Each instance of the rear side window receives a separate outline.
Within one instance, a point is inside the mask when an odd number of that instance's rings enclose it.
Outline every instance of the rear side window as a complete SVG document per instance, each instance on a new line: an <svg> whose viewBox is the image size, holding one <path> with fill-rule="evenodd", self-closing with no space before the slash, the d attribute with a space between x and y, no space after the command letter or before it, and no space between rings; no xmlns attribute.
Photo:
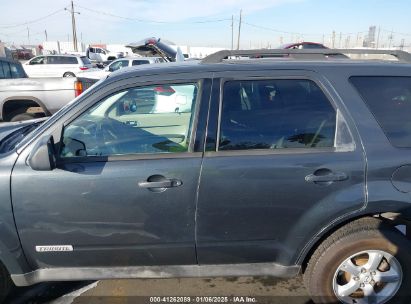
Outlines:
<svg viewBox="0 0 411 304"><path fill-rule="evenodd" d="M148 64L150 63L149 60L133 60L132 63L133 66L137 65Z"/></svg>
<svg viewBox="0 0 411 304"><path fill-rule="evenodd" d="M47 64L78 64L77 58L76 57L58 56L50 56L48 57L47 58Z"/></svg>
<svg viewBox="0 0 411 304"><path fill-rule="evenodd" d="M367 76L368 77L351 77L350 81L360 94L370 110L385 133L392 145L396 147L411 147L411 77Z"/></svg>
<svg viewBox="0 0 411 304"><path fill-rule="evenodd" d="M78 63L77 57L60 57L60 63L63 64L73 64L77 65Z"/></svg>
<svg viewBox="0 0 411 304"><path fill-rule="evenodd" d="M316 148L333 147L334 143L336 124L336 111L319 87L313 81L301 79L277 79L271 80L228 81L224 83L223 98L221 108L219 150L279 149L284 148Z"/></svg>

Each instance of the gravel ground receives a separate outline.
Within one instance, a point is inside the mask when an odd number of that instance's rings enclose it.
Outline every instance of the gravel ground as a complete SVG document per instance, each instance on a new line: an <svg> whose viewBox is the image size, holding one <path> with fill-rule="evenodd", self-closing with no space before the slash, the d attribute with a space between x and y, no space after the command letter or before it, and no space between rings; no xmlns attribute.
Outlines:
<svg viewBox="0 0 411 304"><path fill-rule="evenodd" d="M194 278L172 279L146 279L124 280L111 280L92 282L78 282L44 283L31 287L19 288L7 299L6 303L15 304L25 303L38 304L42 303L57 304L98 304L108 303L120 304L171 303L254 303L267 304L271 303L286 304L312 304L308 296L300 277L287 280L265 277L241 277L239 278Z"/></svg>
<svg viewBox="0 0 411 304"><path fill-rule="evenodd" d="M66 297L67 302L50 302L54 304L65 304L69 303L80 304L115 303L134 303L138 304L153 303L172 303L178 301L182 303L258 303L266 304L270 303L299 304L312 304L308 296L300 277L294 279L284 280L266 277L243 277L239 278L203 278L199 279L195 278L173 279L119 280L99 281L79 296L75 298L70 296Z"/></svg>

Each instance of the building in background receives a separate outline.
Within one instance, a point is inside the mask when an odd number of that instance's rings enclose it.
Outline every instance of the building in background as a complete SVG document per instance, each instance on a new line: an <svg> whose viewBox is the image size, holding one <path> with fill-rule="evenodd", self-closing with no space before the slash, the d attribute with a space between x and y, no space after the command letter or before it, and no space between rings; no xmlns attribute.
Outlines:
<svg viewBox="0 0 411 304"><path fill-rule="evenodd" d="M370 26L369 29L368 34L365 38L363 44L364 47L375 48L376 46L376 26Z"/></svg>

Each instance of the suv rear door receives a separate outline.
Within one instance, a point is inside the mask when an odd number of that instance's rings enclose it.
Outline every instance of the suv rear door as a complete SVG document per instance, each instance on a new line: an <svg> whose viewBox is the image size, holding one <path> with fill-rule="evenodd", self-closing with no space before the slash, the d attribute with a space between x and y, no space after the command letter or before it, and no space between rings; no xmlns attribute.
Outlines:
<svg viewBox="0 0 411 304"><path fill-rule="evenodd" d="M214 80L210 120L208 129L206 151L203 162L197 212L197 251L199 264L267 262L275 262L285 265L294 265L298 261L299 254L320 230L345 214L355 212L364 206L365 200L364 160L362 147L343 105L327 82L315 73L307 71L264 71L244 72L227 72L215 75L220 78Z"/></svg>

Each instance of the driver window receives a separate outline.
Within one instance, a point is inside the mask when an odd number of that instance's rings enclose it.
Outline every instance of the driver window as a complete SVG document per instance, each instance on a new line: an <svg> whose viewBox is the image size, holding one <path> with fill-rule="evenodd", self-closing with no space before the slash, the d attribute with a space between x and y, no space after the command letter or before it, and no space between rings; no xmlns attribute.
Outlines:
<svg viewBox="0 0 411 304"><path fill-rule="evenodd" d="M120 68L127 67L128 65L128 60L120 60L122 61L118 61L113 63L109 66L109 71L112 72L113 72L120 69Z"/></svg>
<svg viewBox="0 0 411 304"><path fill-rule="evenodd" d="M95 156L103 156L148 153L164 153L189 152L190 134L199 87L197 83L177 84L158 85L126 89L107 97L92 107L73 121L64 129L60 154L61 158Z"/></svg>
<svg viewBox="0 0 411 304"><path fill-rule="evenodd" d="M31 65L40 64L44 64L45 62L45 57L41 56L39 57L37 57L31 60L29 64Z"/></svg>

